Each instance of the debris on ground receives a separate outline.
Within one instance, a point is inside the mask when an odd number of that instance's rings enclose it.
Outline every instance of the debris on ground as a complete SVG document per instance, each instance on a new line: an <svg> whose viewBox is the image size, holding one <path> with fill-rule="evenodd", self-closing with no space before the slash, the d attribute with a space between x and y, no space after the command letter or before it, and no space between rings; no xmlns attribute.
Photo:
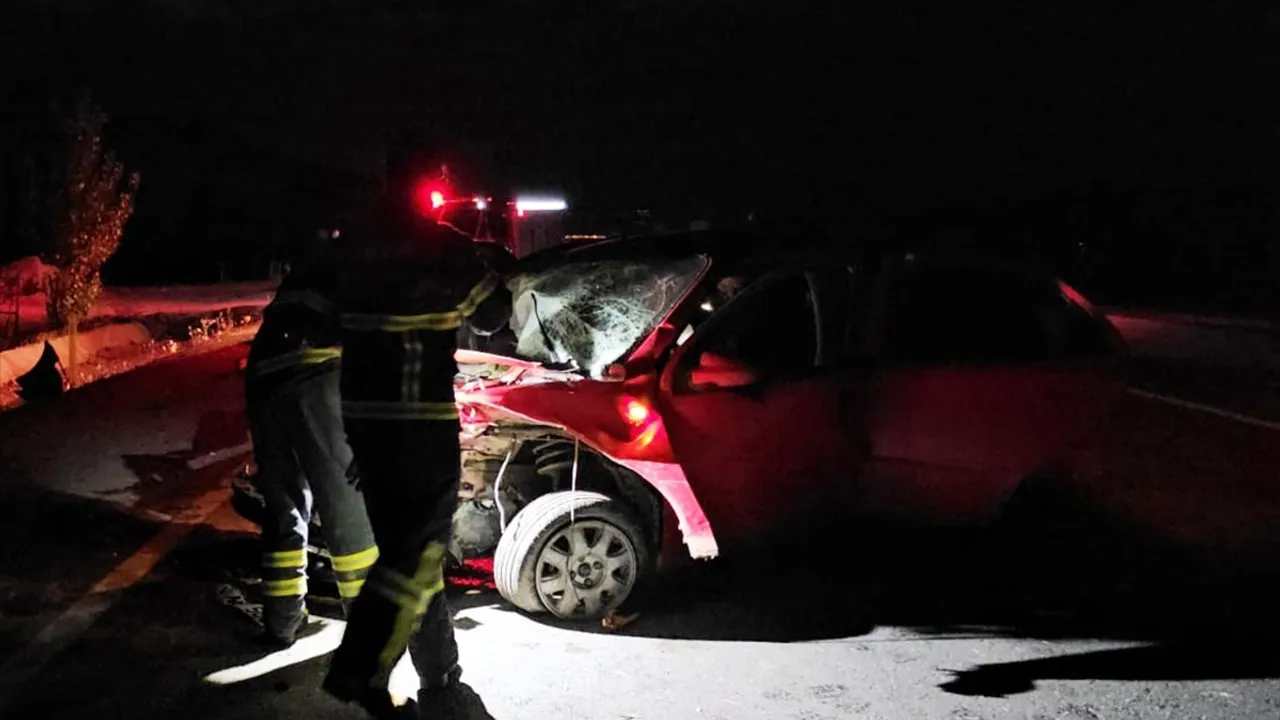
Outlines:
<svg viewBox="0 0 1280 720"><path fill-rule="evenodd" d="M249 602L243 591L231 583L225 583L218 586L216 592L216 602L248 620L254 625L259 627L263 625L263 608L261 604Z"/></svg>
<svg viewBox="0 0 1280 720"><path fill-rule="evenodd" d="M462 561L460 565L454 566L446 569L446 580L450 586L478 590L496 590L493 578L493 562L491 556L481 558L469 558Z"/></svg>
<svg viewBox="0 0 1280 720"><path fill-rule="evenodd" d="M60 370L60 362L55 350L50 343L46 340L42 355L33 368L25 374L17 377L15 381L18 385L17 394L22 400L29 402L52 399L61 395L64 390L63 376Z"/></svg>
<svg viewBox="0 0 1280 720"><path fill-rule="evenodd" d="M601 623L603 629L611 632L623 629L635 621L639 617L639 613L625 614L621 614L615 611L611 611L602 618Z"/></svg>

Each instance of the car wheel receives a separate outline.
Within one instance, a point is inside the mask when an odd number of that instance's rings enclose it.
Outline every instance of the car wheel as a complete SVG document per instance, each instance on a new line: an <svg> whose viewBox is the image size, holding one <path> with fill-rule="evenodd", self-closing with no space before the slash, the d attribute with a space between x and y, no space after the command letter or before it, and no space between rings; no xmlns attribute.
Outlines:
<svg viewBox="0 0 1280 720"><path fill-rule="evenodd" d="M996 527L994 552L988 569L996 576L993 592L1037 612L1069 612L1075 607L1074 593L1083 588L1083 584L1064 579L1089 577L1094 571L1079 565L1083 543L1090 542L1091 532L1080 532L1078 503L1060 480L1050 477L1034 477L1023 482L1010 498Z"/></svg>
<svg viewBox="0 0 1280 720"><path fill-rule="evenodd" d="M550 612L558 618L576 620L599 619L625 602L650 574L652 553L644 541L646 535L620 504L600 493L572 491L547 494L532 501L515 516L499 541L494 560L494 580L501 595L519 609L531 613Z"/></svg>

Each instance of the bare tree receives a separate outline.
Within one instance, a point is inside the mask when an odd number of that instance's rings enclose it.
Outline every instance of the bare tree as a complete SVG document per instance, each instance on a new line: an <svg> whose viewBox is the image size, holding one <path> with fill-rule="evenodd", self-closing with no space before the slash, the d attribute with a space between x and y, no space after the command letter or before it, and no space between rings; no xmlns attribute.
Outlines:
<svg viewBox="0 0 1280 720"><path fill-rule="evenodd" d="M61 117L63 138L62 151L56 154L44 203L49 225L47 260L58 269L48 286L47 307L50 319L68 329L70 353L68 370L73 379L77 375L76 336L79 321L88 315L101 294L101 268L118 248L125 224L131 215L140 177L136 172L127 174L112 153L104 149L103 130L107 118L86 93L81 95L75 106Z"/></svg>

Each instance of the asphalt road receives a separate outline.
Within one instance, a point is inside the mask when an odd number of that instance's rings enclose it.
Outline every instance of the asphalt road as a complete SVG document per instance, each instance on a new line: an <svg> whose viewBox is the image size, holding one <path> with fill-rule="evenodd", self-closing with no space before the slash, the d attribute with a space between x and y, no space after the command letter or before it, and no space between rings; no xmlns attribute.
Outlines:
<svg viewBox="0 0 1280 720"><path fill-rule="evenodd" d="M1280 664L1275 651L1280 515L1280 428L1280 389L1265 370L1223 372L1178 361L1141 360L1135 366L1134 385L1152 394L1130 395L1117 411L1117 432L1105 454L1106 476L1074 487L1055 488L1007 525L985 534L926 533L864 527L843 538L837 561L787 546L774 557L704 564L669 578L642 617L618 633L548 624L512 612L490 591L452 587L466 676L497 718L805 718L1082 718L1280 718ZM329 701L315 688L342 626L332 625L259 674L263 653L246 643L247 624L213 601L215 587L237 563L252 562L252 534L225 506L227 480L238 464L239 347L205 356L173 360L83 388L50 406L21 408L0 417L0 718L358 718L360 714ZM214 672L241 681L218 685L203 681Z"/></svg>

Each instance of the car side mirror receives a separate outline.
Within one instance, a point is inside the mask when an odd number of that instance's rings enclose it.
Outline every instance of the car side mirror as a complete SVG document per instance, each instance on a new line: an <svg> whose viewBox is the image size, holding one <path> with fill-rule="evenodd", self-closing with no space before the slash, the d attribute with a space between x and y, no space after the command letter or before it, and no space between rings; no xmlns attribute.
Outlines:
<svg viewBox="0 0 1280 720"><path fill-rule="evenodd" d="M761 379L759 373L740 363L709 352L703 352L699 358L699 364L691 370L689 377L690 388L696 390L731 389L745 388L758 384Z"/></svg>

